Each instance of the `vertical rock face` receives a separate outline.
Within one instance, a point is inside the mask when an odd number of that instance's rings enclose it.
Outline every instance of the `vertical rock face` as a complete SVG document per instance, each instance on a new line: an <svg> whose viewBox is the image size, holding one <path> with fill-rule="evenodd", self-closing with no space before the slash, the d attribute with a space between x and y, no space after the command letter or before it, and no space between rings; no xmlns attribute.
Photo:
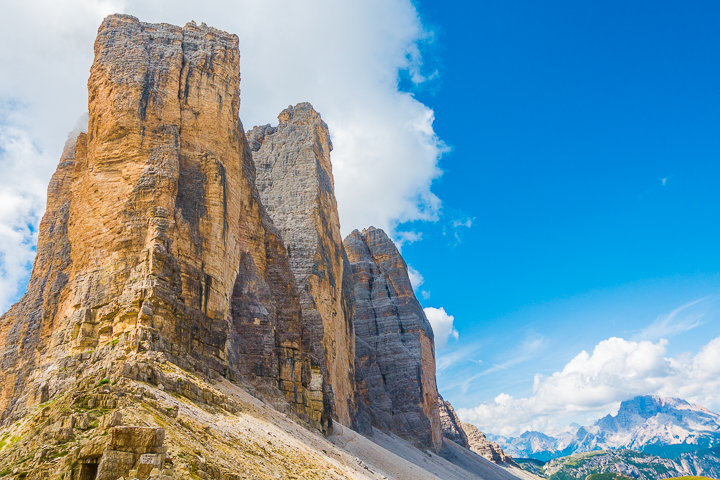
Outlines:
<svg viewBox="0 0 720 480"><path fill-rule="evenodd" d="M145 24L130 16L112 15L102 22L95 45L95 57L89 81L89 130L66 150L48 191L48 209L41 226L37 257L27 293L0 321L0 410L6 422L18 408L34 405L61 391L73 378L58 372L57 362L127 337L139 350L161 350L177 365L213 376L222 375L232 379L243 376L274 392L279 387L296 410L320 426L324 414L308 393L311 384L310 365L303 346L300 301L281 238L258 200L252 160L239 118L239 54L237 37L202 25L189 24L182 28L164 24Z"/></svg>
<svg viewBox="0 0 720 480"><path fill-rule="evenodd" d="M504 453L502 449L497 443L489 441L485 436L478 428L471 424L463 423L460 424L466 435L470 450L487 459L497 463L506 463L517 467L517 465L513 459Z"/></svg>
<svg viewBox="0 0 720 480"><path fill-rule="evenodd" d="M435 376L434 338L431 326L413 292L406 265L394 244L383 230L372 228L353 232L343 241L352 267L356 306L355 324L356 338L356 380L362 411L370 418L372 425L383 430L391 431L420 446L438 450L442 444L442 430L439 412L439 400Z"/></svg>
<svg viewBox="0 0 720 480"><path fill-rule="evenodd" d="M334 191L330 154L332 147L327 126L309 103L301 103L283 111L278 117L279 123L277 127L266 126L256 127L247 134L256 169L256 183L262 202L279 231L287 249L291 268L300 290L304 336L311 353L313 367L311 384L316 390L317 399L324 402L326 413L346 425L351 425L356 408L354 403L355 379L354 371L355 341L352 320L352 289L350 282L350 267L343 247L336 201Z"/></svg>
<svg viewBox="0 0 720 480"><path fill-rule="evenodd" d="M448 439L465 448L470 448L466 434L461 425L460 419L458 417L451 404L443 399L442 396L439 396L439 410L443 436Z"/></svg>

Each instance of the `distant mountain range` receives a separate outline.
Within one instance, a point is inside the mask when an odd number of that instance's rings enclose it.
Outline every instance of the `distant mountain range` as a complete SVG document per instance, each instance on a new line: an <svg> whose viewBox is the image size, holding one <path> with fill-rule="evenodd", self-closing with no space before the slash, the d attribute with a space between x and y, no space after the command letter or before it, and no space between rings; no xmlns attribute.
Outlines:
<svg viewBox="0 0 720 480"><path fill-rule="evenodd" d="M607 415L588 427L571 424L567 431L557 436L549 436L540 432L528 431L517 437L506 437L487 434L487 438L497 443L513 458L532 458L545 461L578 453L599 450L631 449L665 458L673 458L683 453L720 446L720 416L700 406L678 398L662 398L655 396L639 396L622 403L616 416Z"/></svg>
<svg viewBox="0 0 720 480"><path fill-rule="evenodd" d="M659 480L686 476L685 479L720 478L720 447L711 449L701 449L696 451L683 453L672 459L668 459L653 455L625 449L607 451L599 450L575 454L545 462L533 459L524 459L517 461L523 469L539 477L550 480Z"/></svg>

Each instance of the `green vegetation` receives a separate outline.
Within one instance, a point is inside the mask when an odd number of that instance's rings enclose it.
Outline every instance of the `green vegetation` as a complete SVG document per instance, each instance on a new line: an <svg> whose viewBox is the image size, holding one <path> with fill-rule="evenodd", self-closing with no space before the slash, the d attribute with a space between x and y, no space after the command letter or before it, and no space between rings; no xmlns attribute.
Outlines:
<svg viewBox="0 0 720 480"><path fill-rule="evenodd" d="M674 474L678 474L670 460L644 453L630 450L620 450L606 451L599 450L575 454L565 457L554 459L541 466L524 461L519 462L521 466L527 471L552 480L628 480L628 477L611 470L618 470L627 471L626 468L637 469L644 478L658 478Z"/></svg>
<svg viewBox="0 0 720 480"><path fill-rule="evenodd" d="M27 476L27 472L19 472L17 476L17 478L21 480Z"/></svg>
<svg viewBox="0 0 720 480"><path fill-rule="evenodd" d="M120 339L121 338L117 338L109 342L109 344L114 346L118 344Z"/></svg>
<svg viewBox="0 0 720 480"><path fill-rule="evenodd" d="M680 477L672 477L667 480L715 480L708 477L698 476L684 476Z"/></svg>
<svg viewBox="0 0 720 480"><path fill-rule="evenodd" d="M592 474L587 477L586 480L633 480L633 479L625 476L610 472L599 474Z"/></svg>
<svg viewBox="0 0 720 480"><path fill-rule="evenodd" d="M101 386L110 383L110 379L108 378L106 378L102 380L98 383L98 386Z"/></svg>
<svg viewBox="0 0 720 480"><path fill-rule="evenodd" d="M8 467L7 467L1 471L0 472L0 477L8 475L12 473L12 470Z"/></svg>
<svg viewBox="0 0 720 480"><path fill-rule="evenodd" d="M69 450L65 449L67 450L60 450L56 451L49 455L49 458L52 459L63 457L67 455L69 451Z"/></svg>
<svg viewBox="0 0 720 480"><path fill-rule="evenodd" d="M563 462L565 466L571 467L575 467L580 465L586 460L593 457L600 455L608 453L602 450L596 450L598 451L585 452L565 457L569 460Z"/></svg>

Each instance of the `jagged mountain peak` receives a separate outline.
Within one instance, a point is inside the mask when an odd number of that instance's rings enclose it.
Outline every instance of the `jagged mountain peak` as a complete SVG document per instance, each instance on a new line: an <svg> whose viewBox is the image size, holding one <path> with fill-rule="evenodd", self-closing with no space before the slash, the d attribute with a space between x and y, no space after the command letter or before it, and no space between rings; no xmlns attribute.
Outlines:
<svg viewBox="0 0 720 480"><path fill-rule="evenodd" d="M585 452L601 449L618 449L627 448L651 453L662 456L669 456L688 451L720 445L720 415L700 406L679 398L646 395L636 397L622 402L617 414L603 417L590 426L579 426L574 432L552 437L539 432L525 432L518 437L505 439L498 436L498 441L512 456L529 457L545 460L578 452Z"/></svg>

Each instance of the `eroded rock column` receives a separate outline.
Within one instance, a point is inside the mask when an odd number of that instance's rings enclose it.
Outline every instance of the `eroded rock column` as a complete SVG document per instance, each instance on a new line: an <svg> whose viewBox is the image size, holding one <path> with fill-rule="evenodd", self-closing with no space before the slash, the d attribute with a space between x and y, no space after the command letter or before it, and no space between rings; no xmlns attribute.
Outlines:
<svg viewBox="0 0 720 480"><path fill-rule="evenodd" d="M369 416L373 426L395 433L419 446L439 450L442 444L442 431L435 374L434 334L421 306L414 295L406 264L392 241L382 230L372 227L362 232L355 230L343 241L352 267L355 294L356 370L356 381L363 412Z"/></svg>
<svg viewBox="0 0 720 480"><path fill-rule="evenodd" d="M300 290L304 334L304 340L312 354L312 387L317 405L324 404L326 413L347 426L352 425L355 408L354 368L355 344L352 320L352 293L349 264L343 247L336 201L334 193L330 154L332 147L327 126L309 103L301 103L283 111L278 117L279 123L277 127L266 126L256 127L247 134L256 169L256 183L262 202L279 231L287 249L291 267Z"/></svg>
<svg viewBox="0 0 720 480"><path fill-rule="evenodd" d="M192 22L184 27L144 23L128 15L108 16L99 28L88 87L89 131L67 148L48 193L48 208L41 227L36 261L27 294L0 321L0 410L4 423L18 407L32 407L66 389L76 378L59 365L66 359L86 355L123 338L135 351L154 350L165 352L169 360L186 369L235 380L242 376L261 387L267 401L289 401L297 413L319 426L324 409L313 404L309 356L302 339L300 300L282 239L260 203L254 180L254 166L239 117L239 53L237 36Z"/></svg>

